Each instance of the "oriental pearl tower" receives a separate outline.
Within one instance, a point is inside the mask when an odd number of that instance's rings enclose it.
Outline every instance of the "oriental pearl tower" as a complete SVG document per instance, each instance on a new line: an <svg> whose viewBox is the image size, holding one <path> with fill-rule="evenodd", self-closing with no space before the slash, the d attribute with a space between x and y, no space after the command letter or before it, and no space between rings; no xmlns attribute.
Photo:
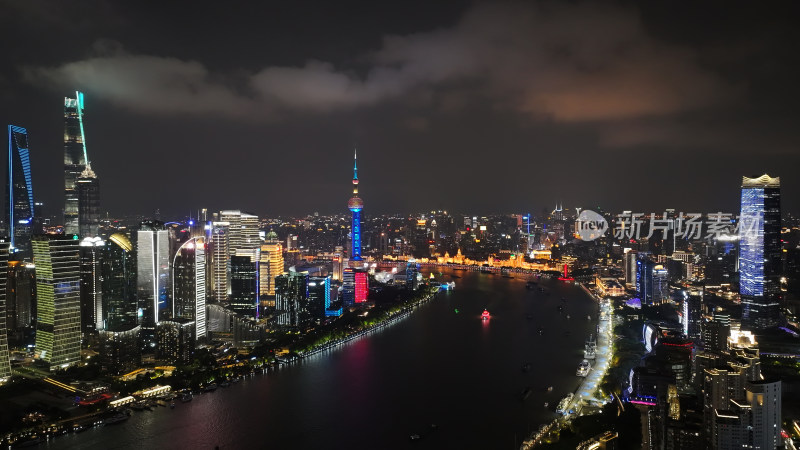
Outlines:
<svg viewBox="0 0 800 450"><path fill-rule="evenodd" d="M353 186L353 195L348 202L348 208L352 213L351 233L352 237L352 246L349 260L356 263L351 266L358 267L362 261L361 252L361 221L360 217L364 204L362 199L358 197L358 186L359 182L357 174L357 154L354 150L354 174L352 182Z"/></svg>

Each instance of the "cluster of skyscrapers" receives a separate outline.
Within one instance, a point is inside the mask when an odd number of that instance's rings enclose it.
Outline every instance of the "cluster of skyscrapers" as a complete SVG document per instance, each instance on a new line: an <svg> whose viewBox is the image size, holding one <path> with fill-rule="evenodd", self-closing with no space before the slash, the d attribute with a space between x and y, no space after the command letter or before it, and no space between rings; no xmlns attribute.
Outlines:
<svg viewBox="0 0 800 450"><path fill-rule="evenodd" d="M780 200L780 179L764 176L742 179L741 208L736 239L739 243L736 267L730 267L731 272L738 268L741 317L731 314L736 296L727 289L726 279L713 271L698 274L691 265L695 258L690 251L673 250L671 257L657 259L649 251L631 250L624 254L623 276L636 293L638 302L627 302L637 308L678 303L679 324L660 321L646 321L642 332L647 354L639 366L632 368L625 396L640 409L647 433L644 441L650 448L695 449L701 448L730 449L752 448L771 449L783 446L781 413L782 381L762 375L762 357L782 359L797 352L787 320L780 312L784 263L782 255ZM712 253L715 261L724 263L726 253Z"/></svg>
<svg viewBox="0 0 800 450"><path fill-rule="evenodd" d="M271 326L302 330L341 315L344 309L367 302L368 278L361 256L361 215L364 203L358 196L357 169L354 165L353 194L347 205L352 214L349 255L338 247L329 264L287 269L283 254L298 242L290 236L285 245L274 231L264 232L258 216L237 210L224 210L209 215L207 209L183 222L143 221L131 229L101 227L99 180L90 163L86 146L84 95L80 92L64 99L64 187L63 226L44 228L40 203L34 201L28 132L24 127L8 126L9 159L4 226L8 239L0 243L0 273L9 275L0 279L0 382L10 377L8 336L17 347L28 343L38 361L53 371L79 363L82 347L97 351L106 367L117 372L140 365L144 354L168 362L190 362L195 345L220 336L241 343L257 342Z"/></svg>

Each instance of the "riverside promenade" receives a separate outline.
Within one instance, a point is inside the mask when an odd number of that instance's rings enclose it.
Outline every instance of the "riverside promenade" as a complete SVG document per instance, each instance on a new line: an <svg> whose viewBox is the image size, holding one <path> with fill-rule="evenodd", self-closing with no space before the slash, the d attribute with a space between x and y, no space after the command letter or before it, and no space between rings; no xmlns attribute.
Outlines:
<svg viewBox="0 0 800 450"><path fill-rule="evenodd" d="M598 316L597 350L592 369L575 391L573 398L565 409L565 413L531 434L528 439L522 442L520 450L527 450L546 442L547 437L552 433L557 432L571 422L572 418L582 415L585 406L598 406L607 402L608 398L600 393L600 384L605 376L613 356L613 308L610 303L595 294L583 285L581 285L585 292L593 298L598 304L599 318Z"/></svg>

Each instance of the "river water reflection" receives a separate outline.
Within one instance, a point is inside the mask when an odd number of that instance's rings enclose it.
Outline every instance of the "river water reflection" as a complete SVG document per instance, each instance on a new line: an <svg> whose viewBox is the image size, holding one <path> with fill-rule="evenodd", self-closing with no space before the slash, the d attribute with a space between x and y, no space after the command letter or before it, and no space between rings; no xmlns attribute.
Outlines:
<svg viewBox="0 0 800 450"><path fill-rule="evenodd" d="M597 324L597 305L577 286L553 280L541 280L535 289L526 289L527 276L514 275L514 279L490 274L436 269L437 278L456 282L456 290L438 295L406 319L376 333L269 374L252 377L230 387L197 396L191 403L178 403L174 410L167 408L137 412L125 423L55 438L45 446L50 449L181 448L205 449L284 448L347 448L351 449L460 448L513 449L534 429L556 417L553 411L559 399L579 386L575 371L582 358L583 342ZM486 322L480 316L485 307L492 315ZM420 440L410 440L411 434L420 434ZM525 388L530 388L530 395L522 399ZM531 370L522 370L527 362Z"/></svg>

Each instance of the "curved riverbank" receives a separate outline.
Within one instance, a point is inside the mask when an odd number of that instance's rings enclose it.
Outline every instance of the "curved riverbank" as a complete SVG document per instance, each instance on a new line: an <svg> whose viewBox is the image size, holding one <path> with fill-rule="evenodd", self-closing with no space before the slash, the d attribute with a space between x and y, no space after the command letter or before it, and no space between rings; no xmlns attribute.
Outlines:
<svg viewBox="0 0 800 450"><path fill-rule="evenodd" d="M545 442L549 438L568 426L573 418L581 415L584 407L599 407L611 399L600 391L601 382L606 375L613 356L613 309L610 304L581 284L580 287L597 303L603 320L598 317L597 350L593 368L590 373L581 383L573 393L574 397L565 410L573 412L558 417L551 422L532 433L527 440L523 441L520 450L527 450Z"/></svg>
<svg viewBox="0 0 800 450"><path fill-rule="evenodd" d="M197 396L189 403L178 402L175 409L161 408L134 414L129 420L113 428L113 433L98 428L49 440L47 449L139 448L143 447L172 448L246 448L268 445L280 448L364 448L405 449L412 445L417 448L495 448L515 446L534 429L556 417L553 408L560 398L580 385L574 370L582 358L583 342L595 326L584 317L595 314L595 305L573 284L542 280L543 291L526 289L526 277L508 278L479 273L444 270L444 277L456 276L457 289L439 294L415 308L414 312L331 351L321 351L263 375L246 376L241 382ZM485 307L491 312L491 319L483 321L480 316ZM520 392L529 387L531 393L522 400ZM421 440L410 441L411 434L420 434ZM521 370L525 363L531 363L531 371ZM556 308L565 304L564 313Z"/></svg>
<svg viewBox="0 0 800 450"><path fill-rule="evenodd" d="M420 299L409 304L385 318L378 323L361 330L356 331L342 338L319 345L307 351L298 354L296 359L302 359L322 353L331 350L336 349L354 340L367 336L372 333L381 330L398 322L408 317L420 306L434 298L439 291L438 290L431 290Z"/></svg>

